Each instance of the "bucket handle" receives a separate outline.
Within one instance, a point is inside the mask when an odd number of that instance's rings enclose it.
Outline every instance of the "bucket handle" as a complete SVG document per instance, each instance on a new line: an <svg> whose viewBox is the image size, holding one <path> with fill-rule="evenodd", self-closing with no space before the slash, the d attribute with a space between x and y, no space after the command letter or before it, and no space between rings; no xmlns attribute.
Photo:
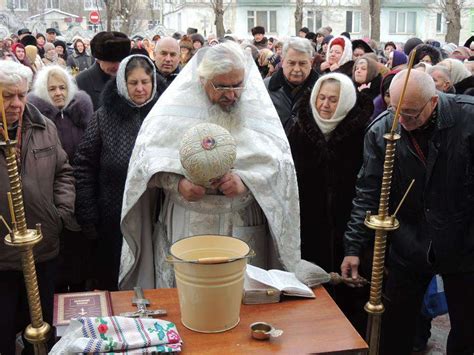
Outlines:
<svg viewBox="0 0 474 355"><path fill-rule="evenodd" d="M255 256L257 254L253 251L255 250L250 249L246 256L233 258L225 257L211 257L201 258L194 260L183 260L177 259L171 255L168 255L166 259L167 263L184 263L207 264L216 264L232 262L238 260L245 258L251 258Z"/></svg>

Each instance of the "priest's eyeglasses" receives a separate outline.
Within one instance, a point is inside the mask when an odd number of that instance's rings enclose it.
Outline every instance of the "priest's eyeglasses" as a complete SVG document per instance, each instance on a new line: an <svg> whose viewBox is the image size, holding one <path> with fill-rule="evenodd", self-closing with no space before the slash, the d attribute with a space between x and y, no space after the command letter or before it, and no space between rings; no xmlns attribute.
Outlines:
<svg viewBox="0 0 474 355"><path fill-rule="evenodd" d="M424 110L426 106L432 99L431 97L423 106L420 111L416 114L401 112L400 111L399 115L402 116L407 119L414 120L418 119L421 114ZM396 107L392 106L389 106L386 110L394 115L395 115L396 111Z"/></svg>
<svg viewBox="0 0 474 355"><path fill-rule="evenodd" d="M226 93L232 91L237 94L240 94L245 88L245 86L224 86L218 85L216 86L211 80L210 82L214 90L219 93ZM241 82L239 85L242 84Z"/></svg>

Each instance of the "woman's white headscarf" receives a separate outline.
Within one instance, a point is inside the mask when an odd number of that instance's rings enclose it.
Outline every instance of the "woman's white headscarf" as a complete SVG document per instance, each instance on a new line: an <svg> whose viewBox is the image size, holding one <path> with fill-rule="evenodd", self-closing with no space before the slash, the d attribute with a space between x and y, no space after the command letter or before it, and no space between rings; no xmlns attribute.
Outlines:
<svg viewBox="0 0 474 355"><path fill-rule="evenodd" d="M123 59L120 64L118 69L116 78L117 90L118 94L123 97L127 101L130 106L137 107L142 107L146 105L155 98L156 90L156 73L155 66L152 60L148 57L144 55L137 54L135 55L131 55ZM128 63L135 58L142 58L147 61L150 66L153 86L152 92L149 99L145 102L139 105L132 101L129 95L128 90L126 78L126 71Z"/></svg>
<svg viewBox="0 0 474 355"><path fill-rule="evenodd" d="M331 133L337 126L347 115L351 109L355 106L357 97L354 85L351 79L347 75L339 73L332 73L321 76L315 84L312 90L310 101L311 108L313 116L318 126L327 139L328 139ZM339 100L334 115L329 119L323 119L319 114L316 107L316 100L322 84L329 79L333 79L339 81L340 87Z"/></svg>
<svg viewBox="0 0 474 355"><path fill-rule="evenodd" d="M341 66L346 63L352 60L352 54L353 56L352 49L352 43L347 37L343 36L337 36L333 38L329 41L328 48L326 55L326 61L329 57L329 54L332 44L336 39L341 38L343 39L345 44L344 46L343 53L341 57L338 62L339 66Z"/></svg>
<svg viewBox="0 0 474 355"><path fill-rule="evenodd" d="M465 66L462 62L457 59L451 58L446 58L437 65L441 65L447 68L450 73L451 78L453 85L456 84L472 75Z"/></svg>

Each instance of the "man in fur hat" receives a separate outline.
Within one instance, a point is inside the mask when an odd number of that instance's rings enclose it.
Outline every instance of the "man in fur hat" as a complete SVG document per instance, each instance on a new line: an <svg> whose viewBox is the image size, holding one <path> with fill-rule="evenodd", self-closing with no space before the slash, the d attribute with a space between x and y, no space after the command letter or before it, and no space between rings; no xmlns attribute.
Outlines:
<svg viewBox="0 0 474 355"><path fill-rule="evenodd" d="M124 33L112 31L113 32L103 31L94 36L90 43L92 55L97 61L89 68L77 75L76 79L79 89L86 91L93 101L94 111L100 107L100 99L101 93L105 85L110 78L115 77L121 60L128 56L131 50L130 39Z"/></svg>
<svg viewBox="0 0 474 355"><path fill-rule="evenodd" d="M254 37L253 45L255 45L259 50L262 49L267 48L268 41L266 37L264 36L265 34L265 28L262 26L257 26L253 28L252 27L251 32Z"/></svg>

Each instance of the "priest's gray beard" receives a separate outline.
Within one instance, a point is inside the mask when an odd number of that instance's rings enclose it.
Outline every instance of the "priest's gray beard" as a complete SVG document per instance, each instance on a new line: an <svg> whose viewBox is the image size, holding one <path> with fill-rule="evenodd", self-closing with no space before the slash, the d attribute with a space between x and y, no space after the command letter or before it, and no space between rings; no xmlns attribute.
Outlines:
<svg viewBox="0 0 474 355"><path fill-rule="evenodd" d="M242 127L244 119L241 114L241 104L237 101L230 111L226 111L221 108L218 104L212 104L208 111L209 115L209 122L219 125L224 128L231 132Z"/></svg>

